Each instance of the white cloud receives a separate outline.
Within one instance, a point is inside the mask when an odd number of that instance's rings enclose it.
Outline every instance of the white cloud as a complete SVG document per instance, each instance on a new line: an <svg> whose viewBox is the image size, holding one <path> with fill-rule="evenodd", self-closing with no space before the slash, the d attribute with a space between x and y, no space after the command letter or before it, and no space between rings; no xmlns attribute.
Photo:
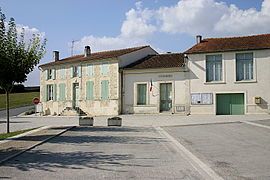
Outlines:
<svg viewBox="0 0 270 180"><path fill-rule="evenodd" d="M42 32L36 28L31 28L31 27L19 24L16 25L16 26L18 34L18 37L22 32L24 29L25 36L25 38L24 36L26 42L32 38L34 33L36 35L40 35L40 36L43 40L45 37L45 32Z"/></svg>
<svg viewBox="0 0 270 180"><path fill-rule="evenodd" d="M79 41L74 44L74 49L77 53L81 53L86 45L90 45L93 52L94 51L98 51L114 49L125 48L135 46L139 46L148 44L148 38L156 31L156 27L150 23L154 18L154 12L148 9L142 9L142 5L141 1L135 2L135 9L130 9L126 14L126 18L123 22L121 28L120 34L118 36L110 37L105 36L101 37L97 37L92 35L82 37Z"/></svg>
<svg viewBox="0 0 270 180"><path fill-rule="evenodd" d="M107 36L101 37L97 37L90 35L91 36L86 36L84 37L79 41L74 44L74 50L79 53L81 53L86 45L90 45L92 51L100 51L113 49L128 48L126 47L138 46L147 44L146 40L142 39L142 38L117 36L115 37L105 37Z"/></svg>
<svg viewBox="0 0 270 180"><path fill-rule="evenodd" d="M136 5L136 9L132 9L127 12L126 15L126 19L123 23L121 29L121 36L128 37L144 37L152 34L157 30L155 26L151 24L152 19L153 20L155 13L155 12L146 8L144 9L142 9L142 4L139 0L139 2L136 2L135 7Z"/></svg>
<svg viewBox="0 0 270 180"><path fill-rule="evenodd" d="M254 8L243 10L232 4L230 6L223 2L218 2L214 0L183 0L179 1L177 5L169 7L163 7L158 10L158 18L161 23L160 29L165 32L172 33L185 33L193 35L197 34L214 35L222 36L225 35L240 35L262 33L266 33L270 31L270 0L263 0L261 11L258 11Z"/></svg>
<svg viewBox="0 0 270 180"><path fill-rule="evenodd" d="M83 37L80 41L75 44L75 50L81 53L85 45L90 45L94 51L122 48L140 45L149 44L149 39L154 36L156 32L169 33L174 34L179 33L188 34L193 36L199 34L206 36L247 35L251 34L266 33L270 33L270 0L264 0L261 6L261 10L256 10L255 8L245 9L241 9L233 4L226 4L225 2L214 0L180 0L178 3L172 6L162 7L155 9L144 8L141 1L135 2L135 7L126 12L126 19L123 21L119 35L111 37L106 36L102 37L98 37L91 35Z"/></svg>

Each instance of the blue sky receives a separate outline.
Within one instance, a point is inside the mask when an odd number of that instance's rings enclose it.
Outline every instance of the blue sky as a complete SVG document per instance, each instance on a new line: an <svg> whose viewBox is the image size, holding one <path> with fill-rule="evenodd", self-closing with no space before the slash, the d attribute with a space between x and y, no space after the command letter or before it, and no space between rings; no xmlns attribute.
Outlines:
<svg viewBox="0 0 270 180"><path fill-rule="evenodd" d="M41 60L41 64L52 60L52 50L60 50L60 58L70 56L70 42L73 40L79 40L75 44L75 54L82 54L84 45L90 45L93 52L94 51L123 48L148 44L160 52L181 52L192 46L195 42L195 35L200 34L206 37L240 36L270 32L270 0L179 0L144 0L140 1L130 0L100 0L96 1L78 0L48 0L44 1L28 0L23 1L13 0L0 0L0 6L7 17L15 17L16 23L22 26L27 26L26 30L30 33L41 33L48 39L46 56ZM35 71L28 76L28 80L25 85L39 85L39 72L36 67Z"/></svg>

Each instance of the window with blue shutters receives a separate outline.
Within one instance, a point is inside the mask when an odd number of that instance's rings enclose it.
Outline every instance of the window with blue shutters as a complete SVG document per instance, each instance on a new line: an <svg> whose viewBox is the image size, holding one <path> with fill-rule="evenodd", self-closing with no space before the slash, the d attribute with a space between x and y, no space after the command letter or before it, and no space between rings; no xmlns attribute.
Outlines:
<svg viewBox="0 0 270 180"><path fill-rule="evenodd" d="M45 72L47 72L47 80L54 79L52 80L56 79L56 74L55 69L49 69Z"/></svg>
<svg viewBox="0 0 270 180"><path fill-rule="evenodd" d="M88 65L87 66L87 75L91 77L94 75L94 66L90 64Z"/></svg>
<svg viewBox="0 0 270 180"><path fill-rule="evenodd" d="M93 89L94 84L93 81L87 81L86 84L86 99L89 100L93 100L94 98L94 91L93 93L94 87Z"/></svg>
<svg viewBox="0 0 270 180"><path fill-rule="evenodd" d="M81 77L81 66L79 65L77 66L72 66L71 69L71 77Z"/></svg>
<svg viewBox="0 0 270 180"><path fill-rule="evenodd" d="M109 69L109 64L105 63L101 65L101 74L104 75L108 75Z"/></svg>
<svg viewBox="0 0 270 180"><path fill-rule="evenodd" d="M104 80L102 81L101 82L101 100L105 100L109 99L109 81L108 80Z"/></svg>

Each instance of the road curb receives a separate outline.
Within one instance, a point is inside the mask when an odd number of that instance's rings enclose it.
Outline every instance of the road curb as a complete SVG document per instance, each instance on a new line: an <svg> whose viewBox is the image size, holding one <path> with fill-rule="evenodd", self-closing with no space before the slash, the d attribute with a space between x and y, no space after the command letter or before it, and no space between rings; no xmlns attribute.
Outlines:
<svg viewBox="0 0 270 180"><path fill-rule="evenodd" d="M23 137L36 132L47 129L51 128L53 126L42 126L42 127L35 129L32 130L21 134L19 134L15 136L10 137L0 141L0 145L1 144L12 141L13 140L17 139L21 137Z"/></svg>
<svg viewBox="0 0 270 180"><path fill-rule="evenodd" d="M8 157L7 157L4 159L0 161L0 166L5 163L5 162L18 156L24 153L25 152L30 150L40 145L41 145L46 142L62 134L75 127L77 126L73 126L69 127L68 125L68 128L56 134L51 136L52 137L48 137L48 138L33 145L29 147L28 147L25 149ZM59 126L62 127L66 127L64 126ZM54 127L49 127L52 128Z"/></svg>

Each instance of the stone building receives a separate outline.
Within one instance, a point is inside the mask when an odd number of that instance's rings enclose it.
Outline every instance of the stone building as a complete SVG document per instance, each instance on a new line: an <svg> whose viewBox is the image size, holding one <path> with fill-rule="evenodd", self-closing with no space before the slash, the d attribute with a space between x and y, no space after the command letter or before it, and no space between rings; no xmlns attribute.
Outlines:
<svg viewBox="0 0 270 180"><path fill-rule="evenodd" d="M90 47L86 45L84 55L78 55L59 60L59 52L55 51L54 54L54 58L53 62L41 65L40 80L41 87L40 88L40 93L42 104L43 113L46 115L75 115L77 111L82 111L90 115L116 115L121 113L121 91L120 91L122 75L120 69L123 67L149 55L156 54L158 53L149 46L145 46L111 51L107 51L92 53Z"/></svg>

